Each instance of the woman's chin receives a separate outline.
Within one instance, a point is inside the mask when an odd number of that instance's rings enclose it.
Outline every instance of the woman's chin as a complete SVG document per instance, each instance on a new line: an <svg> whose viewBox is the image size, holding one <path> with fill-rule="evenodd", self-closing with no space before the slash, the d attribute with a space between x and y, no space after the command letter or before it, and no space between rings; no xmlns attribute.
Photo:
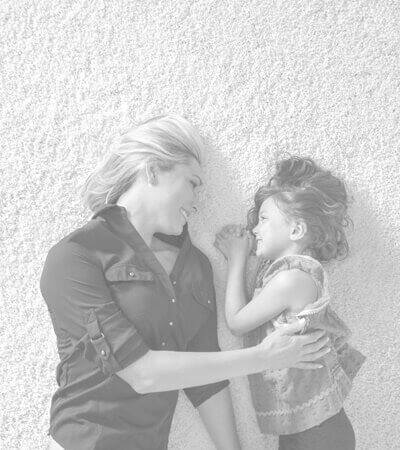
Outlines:
<svg viewBox="0 0 400 450"><path fill-rule="evenodd" d="M187 223L185 222L183 223L177 224L173 227L171 227L171 231L167 234L179 236L183 231L184 225Z"/></svg>
<svg viewBox="0 0 400 450"><path fill-rule="evenodd" d="M162 229L158 230L159 233L167 235L179 236L182 233L184 224L180 223L181 224L170 224L167 226L163 225Z"/></svg>

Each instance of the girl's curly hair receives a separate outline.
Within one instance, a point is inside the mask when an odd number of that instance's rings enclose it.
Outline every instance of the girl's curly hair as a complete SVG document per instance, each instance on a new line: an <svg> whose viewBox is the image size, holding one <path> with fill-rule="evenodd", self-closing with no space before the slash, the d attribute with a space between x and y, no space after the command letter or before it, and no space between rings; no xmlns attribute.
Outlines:
<svg viewBox="0 0 400 450"><path fill-rule="evenodd" d="M254 204L247 214L248 224L248 229L251 230L257 225L260 207L267 198L272 197L277 205L286 216L295 219L300 219L304 221L307 227L308 249L316 259L322 262L326 262L332 259L344 259L348 254L349 248L344 229L352 222L347 214L349 201L344 182L326 170L319 167L311 158L294 156L277 162L275 173L266 185L259 188L254 197Z"/></svg>

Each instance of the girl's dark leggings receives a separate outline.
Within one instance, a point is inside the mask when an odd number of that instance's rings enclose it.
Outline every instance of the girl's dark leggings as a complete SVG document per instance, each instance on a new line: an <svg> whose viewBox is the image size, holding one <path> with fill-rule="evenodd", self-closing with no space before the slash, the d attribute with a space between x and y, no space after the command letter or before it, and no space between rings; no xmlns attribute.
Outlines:
<svg viewBox="0 0 400 450"><path fill-rule="evenodd" d="M279 450L355 450L355 437L353 428L345 412L342 408L339 413L323 422L319 425L299 433L288 435L283 435L279 436Z"/></svg>

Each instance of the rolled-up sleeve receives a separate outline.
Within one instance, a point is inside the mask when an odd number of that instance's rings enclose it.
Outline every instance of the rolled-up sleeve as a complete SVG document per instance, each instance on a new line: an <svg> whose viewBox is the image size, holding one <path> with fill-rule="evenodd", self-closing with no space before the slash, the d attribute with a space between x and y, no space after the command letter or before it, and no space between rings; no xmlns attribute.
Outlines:
<svg viewBox="0 0 400 450"><path fill-rule="evenodd" d="M105 375L110 375L128 366L144 355L149 349L132 323L128 320L112 297L105 280L101 264L96 261L94 256L80 245L73 242L67 242L58 244L50 250L45 263L40 283L41 291L50 312L58 328L56 332L61 332L83 349L83 357L97 365Z"/></svg>
<svg viewBox="0 0 400 450"><path fill-rule="evenodd" d="M221 351L218 341L217 328L217 318L215 296L215 292L213 282L213 278L211 268L205 281L211 291L208 298L211 302L212 310L209 315L208 319L188 345L187 351L198 352L217 352ZM223 380L223 381L206 385L199 386L183 389L186 395L195 408L197 407L230 384L228 380Z"/></svg>

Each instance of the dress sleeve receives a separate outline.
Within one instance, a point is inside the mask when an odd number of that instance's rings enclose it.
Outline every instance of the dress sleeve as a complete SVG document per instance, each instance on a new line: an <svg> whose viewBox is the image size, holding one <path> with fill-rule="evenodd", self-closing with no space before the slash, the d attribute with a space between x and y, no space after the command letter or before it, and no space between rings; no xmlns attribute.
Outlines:
<svg viewBox="0 0 400 450"><path fill-rule="evenodd" d="M83 346L83 354L86 359L96 364L105 375L110 375L126 367L144 355L149 349L132 323L128 320L112 297L105 280L102 268L92 255L81 246L72 242L60 243L51 249L47 257L41 277L40 286L42 294L47 304L50 313L60 331L79 346Z"/></svg>
<svg viewBox="0 0 400 450"><path fill-rule="evenodd" d="M210 311L208 319L188 344L187 351L192 352L217 352L221 351L218 341L217 328L217 319L215 293L212 271L210 266L210 269L206 275L204 281L204 286L207 286L204 292L206 296L204 299L203 303L207 305L210 300ZM229 385L229 380L223 380L223 381L205 385L188 388L184 389L185 394L193 405L196 408L208 399Z"/></svg>

